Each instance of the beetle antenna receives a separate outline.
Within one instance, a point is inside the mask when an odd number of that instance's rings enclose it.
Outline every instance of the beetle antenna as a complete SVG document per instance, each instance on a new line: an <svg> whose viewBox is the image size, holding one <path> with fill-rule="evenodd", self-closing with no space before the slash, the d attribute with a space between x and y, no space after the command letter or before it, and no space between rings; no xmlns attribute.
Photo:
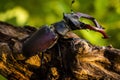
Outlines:
<svg viewBox="0 0 120 80"><path fill-rule="evenodd" d="M70 8L71 8L71 12L73 12L72 6L75 1L76 0L72 0Z"/></svg>

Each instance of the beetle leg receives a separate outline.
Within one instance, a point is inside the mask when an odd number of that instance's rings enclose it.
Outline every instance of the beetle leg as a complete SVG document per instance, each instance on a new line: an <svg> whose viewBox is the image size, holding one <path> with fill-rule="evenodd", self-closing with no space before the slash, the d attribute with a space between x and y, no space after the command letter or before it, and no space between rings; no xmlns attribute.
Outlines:
<svg viewBox="0 0 120 80"><path fill-rule="evenodd" d="M60 61L61 67L63 67L63 63L62 58L63 58L60 47L60 46L59 42L57 45L58 51L58 58Z"/></svg>
<svg viewBox="0 0 120 80"><path fill-rule="evenodd" d="M83 13L78 13L80 12L76 13L76 15L80 18L81 17L86 18L90 20L94 23L97 28L102 28L94 17L91 16Z"/></svg>
<svg viewBox="0 0 120 80"><path fill-rule="evenodd" d="M41 55L40 52L38 55L41 60L41 65L44 64L44 53L43 51Z"/></svg>
<svg viewBox="0 0 120 80"><path fill-rule="evenodd" d="M57 44L58 50L59 59L61 62L62 53L61 55L60 47L59 43Z"/></svg>
<svg viewBox="0 0 120 80"><path fill-rule="evenodd" d="M63 73L65 77L67 75L66 70L65 62L63 61L64 59L64 57L61 52L60 46L59 42L57 45L58 49L58 56L59 54L58 58L60 62L61 66L61 68L63 69Z"/></svg>
<svg viewBox="0 0 120 80"><path fill-rule="evenodd" d="M41 60L41 64L44 64L44 52L42 52Z"/></svg>

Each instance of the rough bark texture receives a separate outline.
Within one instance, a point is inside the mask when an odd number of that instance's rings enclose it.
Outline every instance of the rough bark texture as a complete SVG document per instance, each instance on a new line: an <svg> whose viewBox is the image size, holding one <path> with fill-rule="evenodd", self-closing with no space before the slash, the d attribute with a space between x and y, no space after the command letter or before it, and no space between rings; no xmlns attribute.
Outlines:
<svg viewBox="0 0 120 80"><path fill-rule="evenodd" d="M9 80L119 80L120 78L120 50L118 49L116 49L111 46L104 47L99 47L91 44L84 40L77 37L76 39L76 36L76 35L72 33L75 38L75 39L59 39L58 44L59 42L60 49L58 49L57 44L53 47L45 52L44 55L44 60L42 65L40 64L41 60L40 56L36 55L29 58L30 59L25 59L24 55L23 57L22 54L22 45L26 39L28 39L37 29L34 28L29 26L20 27L16 27L12 25L2 22L0 22L0 74L7 78Z"/></svg>

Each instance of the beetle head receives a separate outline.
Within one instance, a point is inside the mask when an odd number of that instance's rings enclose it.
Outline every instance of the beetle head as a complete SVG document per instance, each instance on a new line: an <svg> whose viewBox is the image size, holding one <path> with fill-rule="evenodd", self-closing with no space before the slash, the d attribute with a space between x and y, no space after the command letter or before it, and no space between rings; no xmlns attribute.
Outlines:
<svg viewBox="0 0 120 80"><path fill-rule="evenodd" d="M64 19L67 24L72 30L81 29L82 27L81 26L85 24L79 21L79 17L74 13L73 12L69 14L65 14L65 12L63 15Z"/></svg>
<svg viewBox="0 0 120 80"><path fill-rule="evenodd" d="M75 30L84 29L88 29L96 31L100 33L105 37L103 38L108 38L108 37L104 31L104 29L100 26L99 28L99 25L96 20L94 23L96 26L92 26L88 24L86 24L82 22L79 21L80 15L76 14L72 12L73 13L67 14L63 14L64 18L64 19L66 23L69 27L71 30ZM86 15L88 19L90 17L87 15L81 14L86 17ZM92 19L94 19L93 17Z"/></svg>

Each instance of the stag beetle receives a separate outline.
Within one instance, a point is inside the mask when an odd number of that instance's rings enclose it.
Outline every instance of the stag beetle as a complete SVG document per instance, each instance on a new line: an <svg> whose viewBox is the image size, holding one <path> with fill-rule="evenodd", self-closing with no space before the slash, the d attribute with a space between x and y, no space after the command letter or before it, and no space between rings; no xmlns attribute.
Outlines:
<svg viewBox="0 0 120 80"><path fill-rule="evenodd" d="M42 26L39 30L34 33L29 39L25 41L22 48L23 54L24 56L29 58L30 57L38 53L39 52L44 52L48 49L54 46L57 42L60 37L63 37L63 39L67 32L68 33L70 31L74 30L87 29L93 30L99 32L103 35L104 38L108 38L108 37L104 31L104 30L98 23L95 18L94 18L89 15L82 13L77 12L77 13L72 12L68 14L64 13L63 16L63 20L62 20L59 22L53 23L55 24L51 24L51 26L47 26L47 25ZM81 17L86 18L92 21L95 25L96 26L90 26L92 25L86 24L84 23L79 21L79 20Z"/></svg>

